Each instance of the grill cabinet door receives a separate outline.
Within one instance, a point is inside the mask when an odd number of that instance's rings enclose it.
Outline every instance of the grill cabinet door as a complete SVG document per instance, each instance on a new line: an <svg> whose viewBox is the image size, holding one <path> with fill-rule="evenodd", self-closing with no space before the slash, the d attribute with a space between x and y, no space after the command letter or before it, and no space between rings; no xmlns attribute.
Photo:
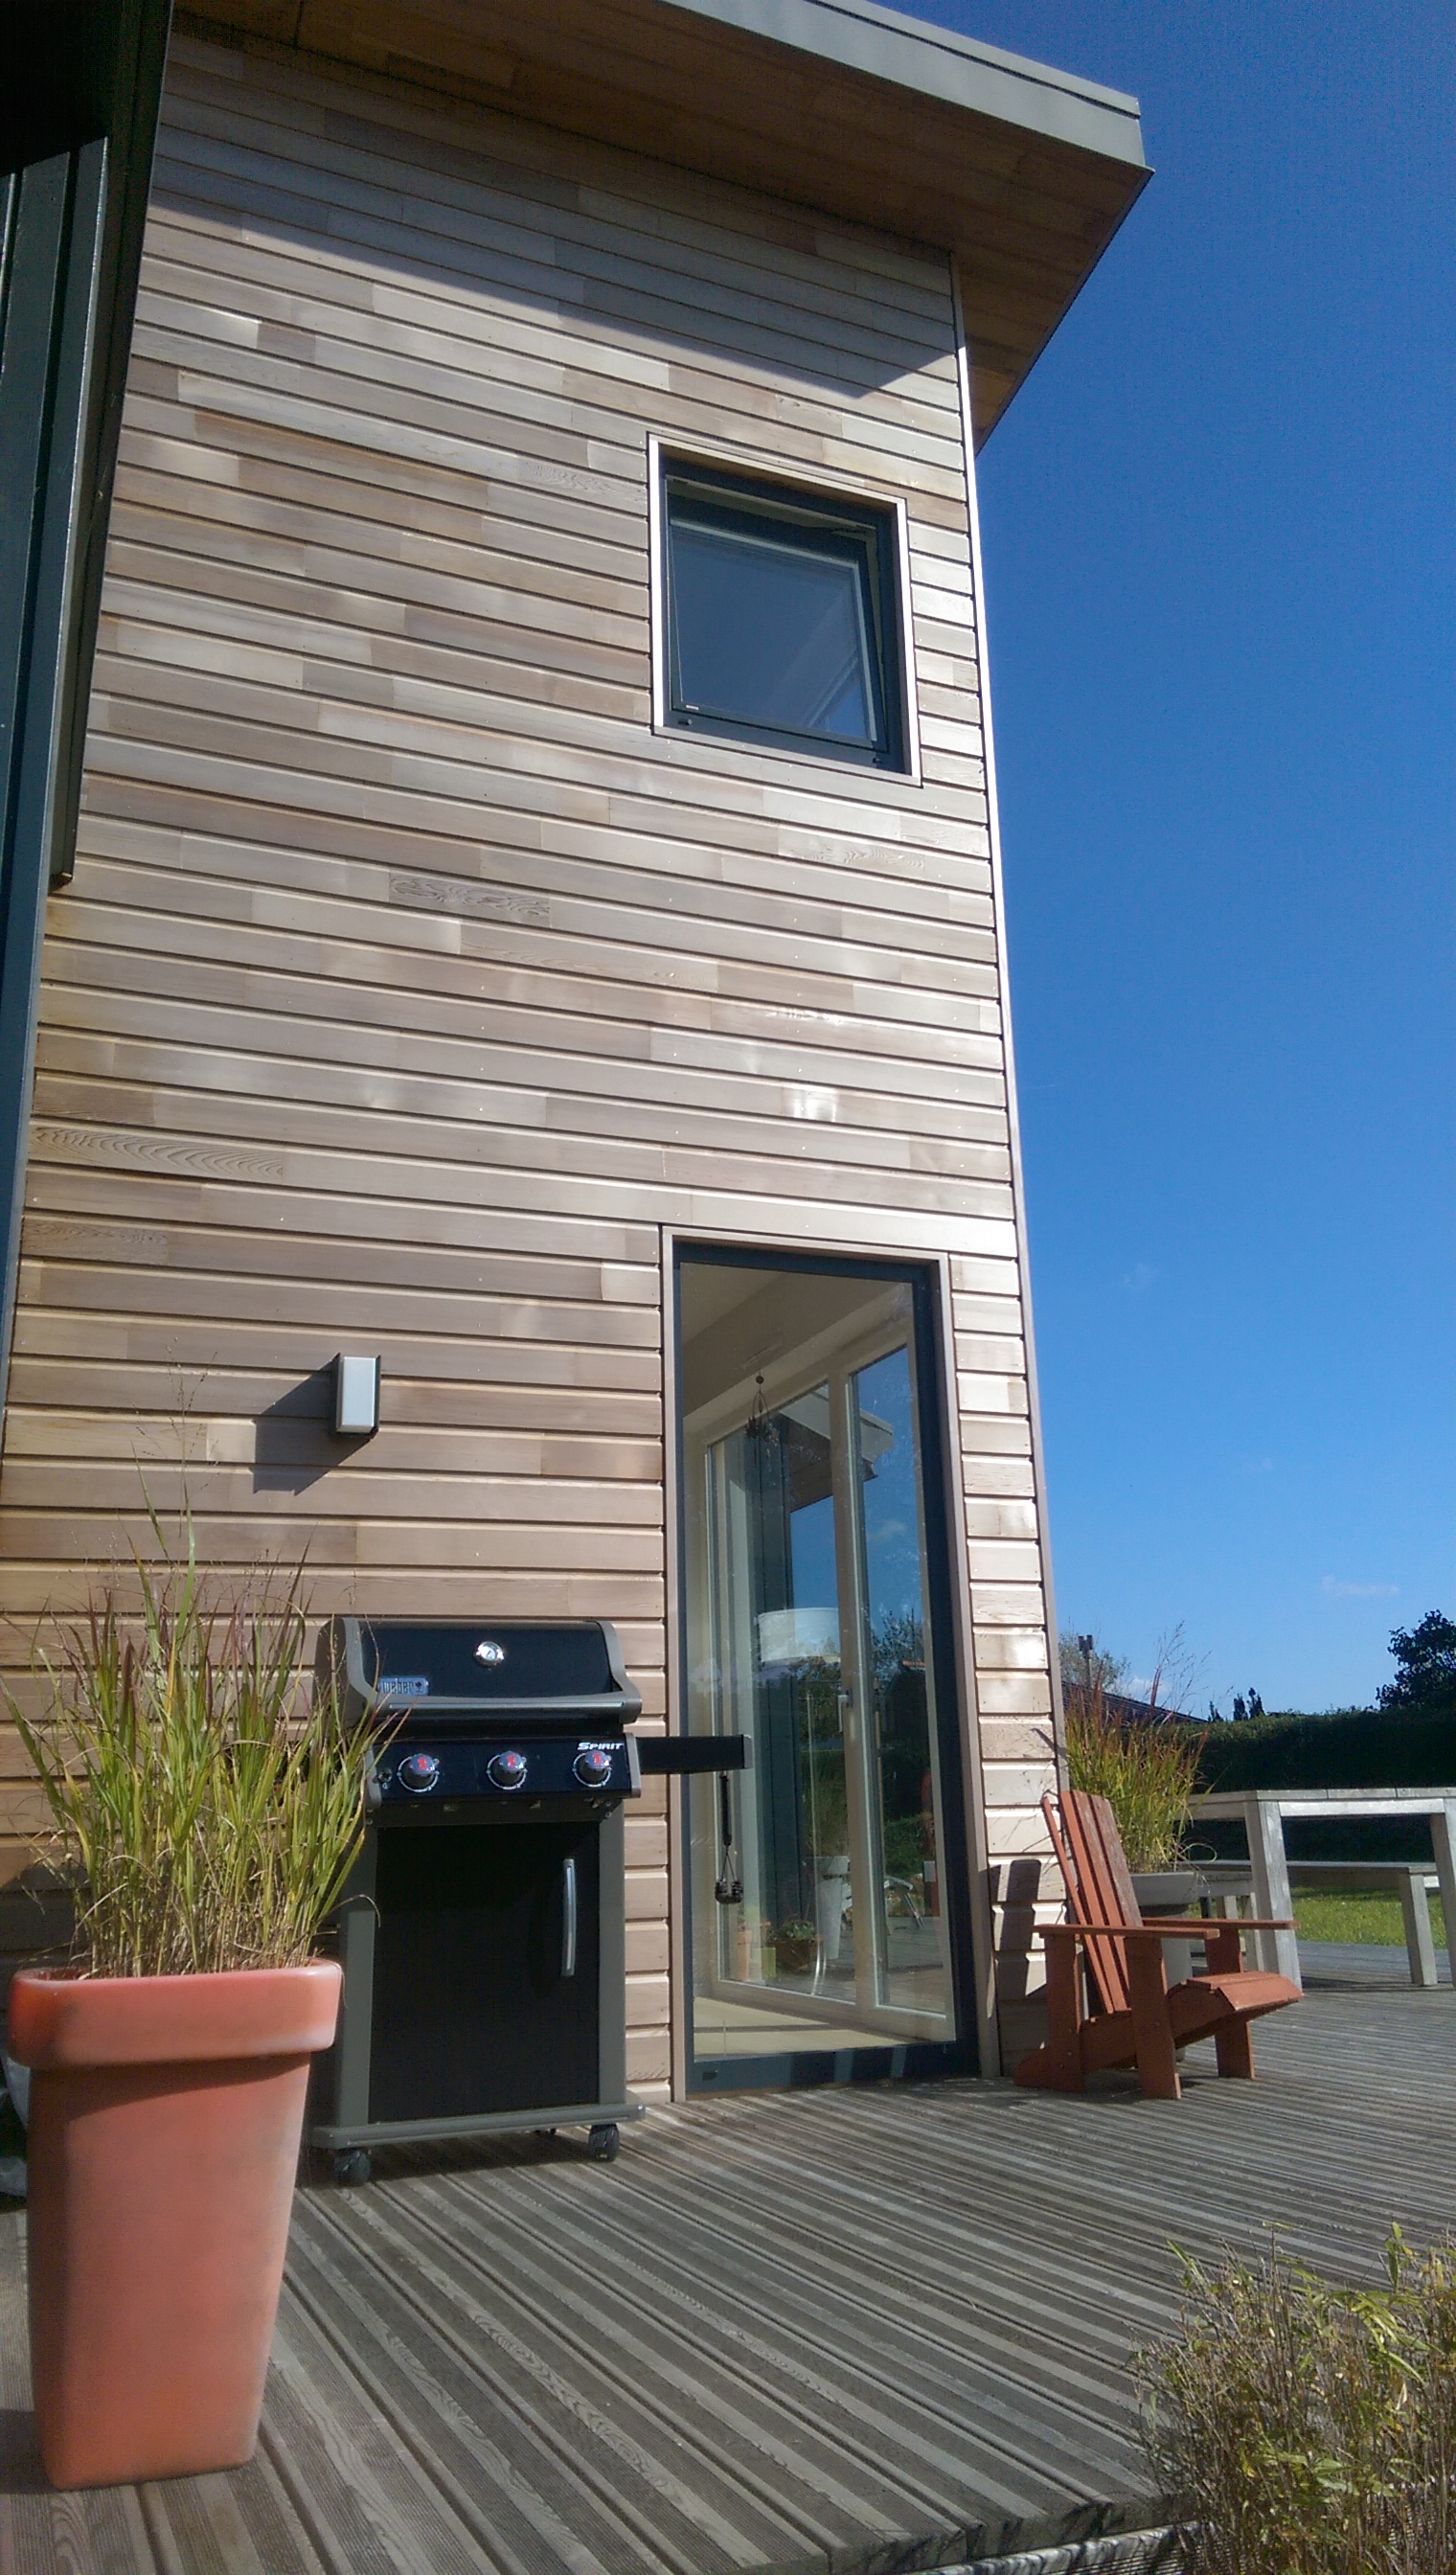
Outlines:
<svg viewBox="0 0 1456 2575"><path fill-rule="evenodd" d="M370 2110L372 2120L411 2120L590 2103L599 2096L599 1827L588 1821L532 1821L507 1808L465 1825L386 1828L379 1840ZM575 1973L565 1974L568 1859L576 1864Z"/></svg>

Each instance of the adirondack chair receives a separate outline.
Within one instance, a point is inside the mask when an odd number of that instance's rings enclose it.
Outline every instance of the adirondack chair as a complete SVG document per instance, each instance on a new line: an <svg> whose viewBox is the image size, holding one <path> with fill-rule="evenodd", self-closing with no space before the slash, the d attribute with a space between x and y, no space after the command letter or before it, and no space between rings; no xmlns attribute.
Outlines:
<svg viewBox="0 0 1456 2575"><path fill-rule="evenodd" d="M1178 2048L1213 2035L1219 2075L1253 2078L1249 2024L1254 2018L1300 1999L1299 1988L1281 1975L1241 1967L1240 1936L1245 1931L1289 1928L1286 1922L1189 1918L1143 1923L1111 1806L1102 1796L1070 1790L1041 1802L1066 1888L1068 1920L1041 1930L1047 1946L1048 2040L1014 2069L1018 2085L1080 2091L1090 2070L1135 2065L1144 2095L1179 2099ZM1162 1942L1194 1935L1204 1943L1208 1971L1167 1986ZM1085 2009L1084 1965L1095 2008Z"/></svg>

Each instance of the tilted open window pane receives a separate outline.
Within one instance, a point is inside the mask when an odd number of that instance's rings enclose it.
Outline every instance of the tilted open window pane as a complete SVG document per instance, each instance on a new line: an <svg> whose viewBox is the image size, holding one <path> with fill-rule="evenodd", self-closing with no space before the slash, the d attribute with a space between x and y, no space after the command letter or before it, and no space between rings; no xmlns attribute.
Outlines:
<svg viewBox="0 0 1456 2575"><path fill-rule="evenodd" d="M742 719L782 731L821 733L868 750L875 740L861 565L851 558L808 548L800 543L692 522L675 526L673 554L680 674L693 711Z"/></svg>
<svg viewBox="0 0 1456 2575"><path fill-rule="evenodd" d="M669 719L678 726L890 767L902 766L897 595L891 514L799 496L782 489L669 467L665 474L666 571L669 637Z"/></svg>

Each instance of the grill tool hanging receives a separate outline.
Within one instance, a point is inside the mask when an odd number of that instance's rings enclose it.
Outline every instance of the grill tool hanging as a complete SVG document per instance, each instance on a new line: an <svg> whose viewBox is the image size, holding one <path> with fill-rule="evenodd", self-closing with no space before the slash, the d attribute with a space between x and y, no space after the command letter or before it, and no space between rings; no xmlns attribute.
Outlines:
<svg viewBox="0 0 1456 2575"><path fill-rule="evenodd" d="M726 1768L720 1774L720 1800L721 1866L715 1889L717 1901L725 1907L742 1902L743 1890L732 1830L731 1796L728 1773Z"/></svg>

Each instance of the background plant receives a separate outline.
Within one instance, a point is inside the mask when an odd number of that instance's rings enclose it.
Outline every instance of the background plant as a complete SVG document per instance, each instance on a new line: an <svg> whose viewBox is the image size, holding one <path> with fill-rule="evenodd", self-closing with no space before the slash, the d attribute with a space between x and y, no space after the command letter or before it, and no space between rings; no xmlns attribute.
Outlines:
<svg viewBox="0 0 1456 2575"><path fill-rule="evenodd" d="M1145 1725L1154 1707L1161 1725L1197 1745L1196 1792L1260 1788L1435 1787L1456 1777L1456 1623L1433 1611L1408 1630L1395 1629L1390 1641L1399 1676L1382 1691L1380 1706L1311 1712L1263 1710L1255 1690L1234 1701L1245 1713L1232 1723L1211 1709L1211 1721L1185 1715L1195 1673L1180 1648L1177 1629L1162 1642L1145 1701L1124 1695L1125 1664L1099 1648L1093 1636L1064 1632L1059 1641L1064 1700L1071 1719L1090 1701L1124 1726ZM1285 1834L1291 1858L1414 1862L1431 1860L1430 1830L1423 1818L1387 1816L1288 1821ZM1241 1827L1199 1819L1194 1855L1243 1857Z"/></svg>
<svg viewBox="0 0 1456 2575"><path fill-rule="evenodd" d="M1112 1806L1130 1869L1144 1871L1167 1869L1180 1865L1198 1769L1199 1743L1188 1729L1165 1720L1123 1720L1108 1707L1101 1674L1094 1667L1091 1680L1067 1688L1064 1704L1067 1769L1071 1787L1106 1796Z"/></svg>
<svg viewBox="0 0 1456 2575"><path fill-rule="evenodd" d="M1058 1635L1058 1650L1063 1691L1089 1685L1099 1679L1105 1692L1115 1692L1128 1671L1128 1660L1098 1646L1094 1634L1065 1629Z"/></svg>
<svg viewBox="0 0 1456 2575"><path fill-rule="evenodd" d="M293 1965L307 1960L361 1842L368 1738L344 1729L333 1692L318 1689L306 1715L295 1715L306 1630L302 1567L256 1580L233 1600L219 1600L199 1570L193 1521L185 1511L175 1545L149 1512L160 1561L135 1560L141 1608L127 1614L110 1586L62 1633L57 1657L36 1652L51 1707L38 1723L11 1707L48 1802L63 1863L77 1886L77 1949L88 1974L129 1976Z"/></svg>
<svg viewBox="0 0 1456 2575"><path fill-rule="evenodd" d="M839 1663L836 1658L806 1655L789 1668L798 1729L806 1843L813 1858L833 1857L848 1850L847 1808Z"/></svg>
<svg viewBox="0 0 1456 2575"><path fill-rule="evenodd" d="M1184 2295L1175 2336L1134 2356L1133 2369L1145 2400L1144 2443L1169 2515L1179 2522L1187 2575L1456 2575L1456 2247L1449 2243L1416 2255L1395 2228L1386 2247L1386 2286L1363 2290L1333 2285L1272 2247L1261 2261L1230 2260L1214 2271L1184 2262Z"/></svg>
<svg viewBox="0 0 1456 2575"><path fill-rule="evenodd" d="M1378 1704L1385 1709L1419 1708L1445 1712L1456 1718L1456 1621L1432 1609L1413 1628L1392 1630L1389 1647L1397 1666L1396 1678L1381 1687Z"/></svg>

